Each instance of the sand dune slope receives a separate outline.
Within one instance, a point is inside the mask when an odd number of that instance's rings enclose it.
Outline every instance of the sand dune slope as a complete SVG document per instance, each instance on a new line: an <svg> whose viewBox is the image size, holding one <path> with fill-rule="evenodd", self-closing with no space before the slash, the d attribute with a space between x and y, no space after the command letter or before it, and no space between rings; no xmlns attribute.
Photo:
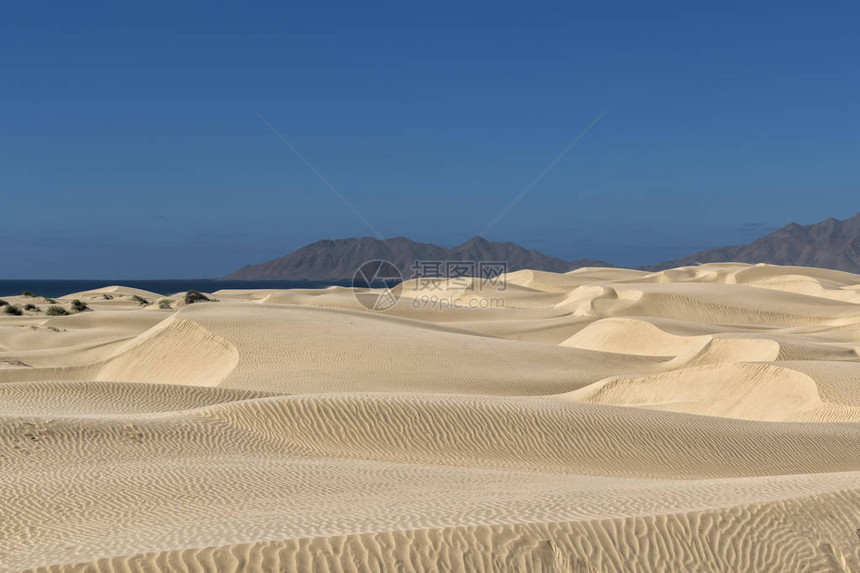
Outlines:
<svg viewBox="0 0 860 573"><path fill-rule="evenodd" d="M94 310L55 318L36 311L19 316L0 314L0 571L464 571L506 572L749 571L860 571L860 276L817 269L725 263L652 272L587 268L560 275L529 270L509 274L504 290L485 291L475 282L446 285L430 298L417 281L402 286L399 304L383 312L366 310L349 289L219 291L218 301L163 308L150 304L161 296L119 286L73 294Z"/></svg>

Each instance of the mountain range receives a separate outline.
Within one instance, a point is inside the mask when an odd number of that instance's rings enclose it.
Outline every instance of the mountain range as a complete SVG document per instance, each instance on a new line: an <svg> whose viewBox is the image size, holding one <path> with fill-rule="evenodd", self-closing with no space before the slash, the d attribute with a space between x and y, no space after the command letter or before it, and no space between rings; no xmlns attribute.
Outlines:
<svg viewBox="0 0 860 573"><path fill-rule="evenodd" d="M246 266L224 278L236 280L307 280L334 281L349 280L363 263L373 260L384 260L393 263L406 278L413 276L412 267L416 261L472 261L481 262L506 261L509 272L527 268L561 273L587 266L613 266L603 261L590 259L567 261L509 242L493 242L477 236L453 248L412 241L404 237L385 239L363 237L357 238L318 241L279 258L259 264ZM646 270L660 270L668 268L714 262L738 262L819 267L860 273L860 212L853 217L843 220L830 218L812 225L789 224L748 244L701 251L685 257L639 268Z"/></svg>
<svg viewBox="0 0 860 573"><path fill-rule="evenodd" d="M352 279L357 269L367 261L380 260L392 262L406 278L414 276L412 268L416 261L428 262L463 261L488 262L505 261L509 272L528 268L562 273L585 266L612 266L602 261L585 259L569 261L549 256L532 249L527 249L510 242L492 242L480 237L475 237L464 243L452 248L412 241L404 237L381 239L368 237L333 240L321 240L301 248L285 256L260 264L247 266L224 278L235 280L307 280L336 281Z"/></svg>
<svg viewBox="0 0 860 573"><path fill-rule="evenodd" d="M860 212L852 217L844 220L829 218L818 223L804 226L796 223L791 223L745 245L725 247L701 251L688 256L647 267L650 271L702 263L727 262L765 263L783 265L818 267L860 273Z"/></svg>

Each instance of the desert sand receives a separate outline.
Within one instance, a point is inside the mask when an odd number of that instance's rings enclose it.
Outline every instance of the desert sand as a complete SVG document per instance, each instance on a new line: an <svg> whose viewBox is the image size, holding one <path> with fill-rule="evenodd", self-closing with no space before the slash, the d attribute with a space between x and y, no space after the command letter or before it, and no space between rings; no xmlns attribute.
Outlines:
<svg viewBox="0 0 860 573"><path fill-rule="evenodd" d="M41 311L0 316L0 571L551 571L584 572L669 571L860 571L860 275L809 268L724 263L652 272L591 267L564 274L530 271L510 273L503 293L449 284L433 295L462 303L460 308L421 304L428 292L416 281L405 282L398 305L383 312L365 309L350 289L218 291L216 301L184 305L180 296L117 286L63 296L61 306L80 298L92 311L48 317L44 300L4 297L11 304L35 303ZM489 295L504 303L480 308Z"/></svg>

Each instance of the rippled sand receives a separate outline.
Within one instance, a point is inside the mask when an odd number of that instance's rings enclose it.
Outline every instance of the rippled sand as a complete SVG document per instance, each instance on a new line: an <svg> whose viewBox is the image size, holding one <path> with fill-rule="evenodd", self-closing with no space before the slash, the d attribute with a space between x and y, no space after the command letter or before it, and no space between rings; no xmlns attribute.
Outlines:
<svg viewBox="0 0 860 573"><path fill-rule="evenodd" d="M462 308L424 306L421 284L405 283L399 304L383 313L360 306L350 289L219 291L215 302L159 307L161 295L120 287L72 294L94 310L62 317L0 315L0 570L145 571L860 571L860 276L810 268L713 264L651 273L620 269L583 269L562 275L525 270L508 275L503 308L468 308L490 294L458 285L434 294ZM31 299L3 297L21 306Z"/></svg>

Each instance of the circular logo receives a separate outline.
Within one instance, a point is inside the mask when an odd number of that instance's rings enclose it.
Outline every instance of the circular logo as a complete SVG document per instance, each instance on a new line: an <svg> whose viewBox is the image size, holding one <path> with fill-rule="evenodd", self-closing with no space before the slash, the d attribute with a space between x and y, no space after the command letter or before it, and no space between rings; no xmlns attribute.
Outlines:
<svg viewBox="0 0 860 573"><path fill-rule="evenodd" d="M392 308L398 301L401 293L403 277L395 265L387 261L381 260L372 260L361 265L354 274L352 285L355 298L366 309L383 311Z"/></svg>

